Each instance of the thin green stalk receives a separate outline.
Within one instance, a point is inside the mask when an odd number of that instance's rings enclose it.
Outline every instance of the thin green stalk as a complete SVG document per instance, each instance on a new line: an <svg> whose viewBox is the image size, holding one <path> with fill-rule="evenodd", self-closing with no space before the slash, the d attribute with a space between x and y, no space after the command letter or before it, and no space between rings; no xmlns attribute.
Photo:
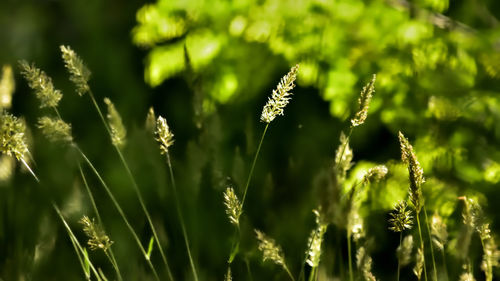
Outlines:
<svg viewBox="0 0 500 281"><path fill-rule="evenodd" d="M246 198L247 193L254 170L258 156L260 152L261 147L265 136L270 123L267 123L261 137L256 153L253 160L249 175L246 182L244 193L241 203L241 207L243 210L243 206Z"/></svg>
<svg viewBox="0 0 500 281"><path fill-rule="evenodd" d="M286 265L284 265L284 268L287 273L291 279L293 281L295 281L295 279L290 271Z"/></svg>
<svg viewBox="0 0 500 281"><path fill-rule="evenodd" d="M314 281L317 279L315 278L317 275L317 268L315 267L313 268L312 268L310 273L309 276L308 281Z"/></svg>
<svg viewBox="0 0 500 281"><path fill-rule="evenodd" d="M447 268L446 260L445 255L445 249L443 244L443 248L441 252L442 256L442 260L444 268L445 276L445 280L448 281L449 279Z"/></svg>
<svg viewBox="0 0 500 281"><path fill-rule="evenodd" d="M429 239L431 245L430 246L432 260L434 275L434 280L437 281L438 279L434 253L432 239L429 224L428 217L425 205L423 206L423 210L425 217L426 226Z"/></svg>
<svg viewBox="0 0 500 281"><path fill-rule="evenodd" d="M170 280L173 281L174 279L169 266L167 259L160 241L148 210L147 209L140 191L136 181L120 149L117 145L113 145L118 154L121 161L131 182L138 199L152 231L155 239L158 245L159 250ZM111 130L108 125L100 108L94 97L93 92L89 89L89 95L94 106L105 128L110 136L112 135Z"/></svg>
<svg viewBox="0 0 500 281"><path fill-rule="evenodd" d="M104 225L99 212L97 208L94 197L92 193L80 164L78 164L79 170L82 177L83 182L90 199L92 205L99 224L104 228ZM113 252L111 248L105 250L105 253L108 258L113 266L116 272L118 280L123 280L122 276L117 263Z"/></svg>
<svg viewBox="0 0 500 281"><path fill-rule="evenodd" d="M250 264L247 258L245 258L245 262L250 281L253 281L252 272L251 274Z"/></svg>
<svg viewBox="0 0 500 281"><path fill-rule="evenodd" d="M416 216L418 228L419 235L420 241L420 248L421 246L424 261L423 265L424 273L424 277L425 281L427 281L427 274L425 261L425 257L424 244L421 232L421 228L420 224L419 213L417 213Z"/></svg>
<svg viewBox="0 0 500 281"><path fill-rule="evenodd" d="M351 244L351 236L348 230L347 237L348 253L348 257L349 273L349 277L350 281L352 281L354 280L353 275L352 263Z"/></svg>
<svg viewBox="0 0 500 281"><path fill-rule="evenodd" d="M52 203L53 207L58 215L62 221L74 246L76 246L76 251L78 256L85 273L85 269L84 262L80 259L82 259L80 255L84 255L84 251L82 246L80 244L73 232L61 213L59 209L55 203ZM91 262L90 259L87 259L88 262L90 267L94 273L97 279L102 281L102 280L99 274Z"/></svg>
<svg viewBox="0 0 500 281"><path fill-rule="evenodd" d="M195 281L198 281L198 277L193 259L191 254L189 242L185 226L183 215L181 209L180 202L178 198L177 189L174 176L171 162L169 153L167 151L166 156L167 162L169 169L171 182L175 201L176 202L176 206L177 212L181 226L188 255L192 271Z"/></svg>
<svg viewBox="0 0 500 281"><path fill-rule="evenodd" d="M127 227L133 236L141 251L148 264L152 271L157 281L161 280L160 279L156 270L151 262L147 257L147 254L138 236L128 220L124 212L118 202L109 188L97 170L92 163L78 146L75 144L72 146L78 151L94 173L95 174L107 193L115 207L124 221Z"/></svg>
<svg viewBox="0 0 500 281"><path fill-rule="evenodd" d="M398 256L398 261L397 276L397 281L401 280L400 279L400 260ZM402 232L400 232L399 247L401 247L402 241Z"/></svg>

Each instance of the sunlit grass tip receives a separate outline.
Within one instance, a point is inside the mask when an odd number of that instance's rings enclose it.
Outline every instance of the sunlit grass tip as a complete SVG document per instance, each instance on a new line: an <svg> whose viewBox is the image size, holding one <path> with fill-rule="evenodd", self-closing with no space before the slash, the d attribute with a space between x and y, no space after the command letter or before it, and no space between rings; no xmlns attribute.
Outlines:
<svg viewBox="0 0 500 281"><path fill-rule="evenodd" d="M85 66L83 62L77 54L68 46L61 45L60 48L65 66L70 74L70 80L75 84L77 93L81 96L90 90L88 83L91 73L89 69Z"/></svg>
<svg viewBox="0 0 500 281"><path fill-rule="evenodd" d="M56 89L53 84L51 78L43 71L38 68L33 64L29 64L25 61L20 61L19 64L22 74L28 83L29 87L35 91L35 96L39 99L40 103L40 108L49 107L57 107L59 102L62 97L61 91Z"/></svg>
<svg viewBox="0 0 500 281"><path fill-rule="evenodd" d="M166 119L161 116L160 115L157 119L156 126L156 132L155 130L156 140L159 142L160 146L161 154L167 154L168 152L168 148L173 145L174 141L174 135L170 129L167 123Z"/></svg>
<svg viewBox="0 0 500 281"><path fill-rule="evenodd" d="M242 207L240 202L235 193L233 188L229 187L225 190L224 195L224 204L226 207L226 213L229 219L230 223L239 226L239 219L242 213Z"/></svg>
<svg viewBox="0 0 500 281"><path fill-rule="evenodd" d="M299 65L297 64L282 78L277 87L273 92L271 96L268 100L262 111L260 120L263 122L268 123L272 122L278 115L284 115L284 109L289 102L292 93L290 92L295 86L294 82L295 82L297 76Z"/></svg>
<svg viewBox="0 0 500 281"><path fill-rule="evenodd" d="M351 126L354 127L361 125L364 123L367 117L368 113L369 106L374 92L375 92L375 86L376 76L374 73L371 80L366 86L364 86L360 94L360 96L358 100L359 105L359 109L357 113L355 115L353 119L351 119Z"/></svg>
<svg viewBox="0 0 500 281"><path fill-rule="evenodd" d="M394 211L390 213L391 217L389 221L391 225L389 229L395 232L402 232L406 230L411 229L413 224L413 216L411 215L411 211L408 207L406 202L404 201L400 201L394 206Z"/></svg>
<svg viewBox="0 0 500 281"><path fill-rule="evenodd" d="M104 101L107 107L107 115L106 115L111 134L111 139L113 144L119 147L123 147L125 145L127 132L125 126L123 125L122 118L109 98L104 98Z"/></svg>
<svg viewBox="0 0 500 281"><path fill-rule="evenodd" d="M89 239L87 243L91 250L96 250L101 249L106 252L113 243L110 239L106 234L100 225L94 222L96 221L90 219L85 215L79 222L83 225L83 229L85 233Z"/></svg>
<svg viewBox="0 0 500 281"><path fill-rule="evenodd" d="M388 168L384 165L379 165L369 169L365 174L362 181L363 183L367 184L372 182L376 182L381 180L386 176L388 172Z"/></svg>
<svg viewBox="0 0 500 281"><path fill-rule="evenodd" d="M322 251L322 244L324 235L327 229L327 224L323 220L319 211L315 210L314 209L314 213L316 217L316 227L311 233L308 240L308 244L309 246L306 252L307 259L306 260L307 264L314 268L319 266L320 259Z"/></svg>
<svg viewBox="0 0 500 281"><path fill-rule="evenodd" d="M402 132L399 132L399 139L401 151L401 157L403 162L408 166L410 185L409 191L411 203L413 204L417 213L419 213L423 205L422 193L421 186L424 182L423 171L420 164L417 159L412 146Z"/></svg>
<svg viewBox="0 0 500 281"><path fill-rule="evenodd" d="M38 122L37 126L42 132L50 141L67 143L69 144L73 142L73 139L71 129L71 125L59 119L56 119L44 116L38 119Z"/></svg>
<svg viewBox="0 0 500 281"><path fill-rule="evenodd" d="M5 111L2 111L0 121L0 151L4 154L11 156L15 156L17 160L23 160L25 156L29 152L25 134L26 128L24 122L18 118L10 114Z"/></svg>

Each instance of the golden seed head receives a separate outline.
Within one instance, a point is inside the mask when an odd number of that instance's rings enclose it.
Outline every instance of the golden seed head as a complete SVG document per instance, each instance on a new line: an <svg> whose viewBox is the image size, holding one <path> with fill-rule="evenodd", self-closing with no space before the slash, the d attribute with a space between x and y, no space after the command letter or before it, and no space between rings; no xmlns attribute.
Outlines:
<svg viewBox="0 0 500 281"><path fill-rule="evenodd" d="M40 108L49 107L57 107L59 102L62 97L62 93L54 87L51 78L47 76L45 72L37 68L36 68L34 64L30 65L25 61L20 61L21 72L28 83L29 87L33 89L37 98L39 99L40 103Z"/></svg>
<svg viewBox="0 0 500 281"><path fill-rule="evenodd" d="M493 267L498 267L499 265L500 253L493 237L489 237L483 241L483 257L481 265L481 269L485 272L486 280L491 281L493 280Z"/></svg>
<svg viewBox="0 0 500 281"><path fill-rule="evenodd" d="M259 241L258 249L262 252L263 256L263 261L270 260L276 264L285 267L285 260L284 255L280 246L275 243L274 239L267 237L265 234L258 230L254 230Z"/></svg>
<svg viewBox="0 0 500 281"><path fill-rule="evenodd" d="M409 142L407 138L399 131L399 138L402 156L402 161L408 166L410 186L409 189L410 199L415 208L418 215L422 207L423 203L422 193L421 186L424 183L423 170L420 165L415 154L412 146Z"/></svg>
<svg viewBox="0 0 500 281"><path fill-rule="evenodd" d="M231 224L233 224L237 226L239 225L239 219L242 213L242 207L235 193L233 188L229 187L228 187L224 193L224 204L226 207L226 214L227 214Z"/></svg>
<svg viewBox="0 0 500 281"><path fill-rule="evenodd" d="M420 281L422 273L425 261L423 251L424 250L420 247L419 247L416 254L416 261L415 265L413 269L413 272Z"/></svg>
<svg viewBox="0 0 500 281"><path fill-rule="evenodd" d="M15 90L15 81L13 73L12 68L10 65L6 65L2 67L2 75L0 81L0 109L8 109L11 107L12 103L12 97Z"/></svg>
<svg viewBox="0 0 500 281"><path fill-rule="evenodd" d="M411 210L407 209L407 203L404 201L399 201L395 206L394 211L390 213L391 219L390 217L389 221L391 225L389 229L395 232L403 232L404 230L411 229L413 223L411 214Z"/></svg>
<svg viewBox="0 0 500 281"><path fill-rule="evenodd" d="M353 119L351 119L351 126L354 127L358 126L364 123L367 117L367 115L369 107L373 94L375 91L375 86L376 76L374 73L372 79L366 86L364 86L360 94L360 96L358 100L359 105L359 109L357 113L355 115Z"/></svg>
<svg viewBox="0 0 500 281"><path fill-rule="evenodd" d="M26 140L25 132L26 128L24 122L16 117L10 114L3 110L0 117L0 152L7 155L11 156L11 155L15 156L17 160L24 160L24 156L28 153L28 148Z"/></svg>
<svg viewBox="0 0 500 281"><path fill-rule="evenodd" d="M356 255L356 262L358 269L362 272L364 280L367 281L376 281L376 279L372 272L372 258L369 256L364 247L360 247L357 252Z"/></svg>
<svg viewBox="0 0 500 281"><path fill-rule="evenodd" d="M58 141L66 143L72 143L73 140L71 130L71 125L59 119L54 119L46 116L39 118L37 126L41 129L42 133L51 141L57 142Z"/></svg>
<svg viewBox="0 0 500 281"><path fill-rule="evenodd" d="M167 123L166 119L161 116L159 116L156 123L156 129L155 133L156 135L156 139L160 144L161 154L165 154L168 153L168 149L174 142L174 136L169 127Z"/></svg>
<svg viewBox="0 0 500 281"><path fill-rule="evenodd" d="M366 173L363 178L363 183L370 183L374 181L377 182L381 180L387 175L388 171L387 167L384 165L379 165L369 169Z"/></svg>
<svg viewBox="0 0 500 281"><path fill-rule="evenodd" d="M228 269L224 279L226 281L232 281L232 276L230 267L228 267Z"/></svg>
<svg viewBox="0 0 500 281"><path fill-rule="evenodd" d="M295 86L294 82L296 78L298 71L299 65L297 64L282 78L277 87L273 92L271 97L268 100L262 111L260 120L265 123L269 123L275 119L279 115L284 115L284 110L285 106L289 103L290 97L292 93L290 92Z"/></svg>
<svg viewBox="0 0 500 281"><path fill-rule="evenodd" d="M103 251L107 251L113 243L105 233L101 226L95 223L95 221L90 219L85 215L79 222L83 225L83 229L89 240L87 242L91 250L103 249Z"/></svg>
<svg viewBox="0 0 500 281"><path fill-rule="evenodd" d="M321 216L320 212L316 210L313 211L316 216L316 222L317 226L311 233L308 240L308 244L309 246L306 252L307 257L306 261L310 266L314 268L319 266L320 259L322 251L322 244L324 235L327 229L327 224L323 222L325 220Z"/></svg>
<svg viewBox="0 0 500 281"><path fill-rule="evenodd" d="M342 181L345 179L347 171L352 167L353 152L349 145L349 140L347 136L341 131L340 139L340 143L336 151L335 160L335 164L334 166L336 170L334 171L337 175L340 181Z"/></svg>
<svg viewBox="0 0 500 281"><path fill-rule="evenodd" d="M107 112L108 110L107 116L108 124L110 129L112 144L121 147L125 145L127 132L125 126L124 126L120 115L116 109L114 105L109 98L104 98L104 101L107 106Z"/></svg>
<svg viewBox="0 0 500 281"><path fill-rule="evenodd" d="M396 251L397 257L401 266L405 266L409 264L411 261L411 255L413 251L413 237L412 235L408 235L403 239L402 243L398 247Z"/></svg>
<svg viewBox="0 0 500 281"><path fill-rule="evenodd" d="M444 250L444 246L447 242L448 236L447 227L440 215L436 213L432 216L431 221L431 227L432 241L436 248L442 250Z"/></svg>
<svg viewBox="0 0 500 281"><path fill-rule="evenodd" d="M90 91L90 87L88 86L88 82L90 78L91 73L87 67L85 66L83 62L75 52L68 46L61 45L60 48L65 65L65 66L70 74L70 80L75 84L77 93L81 96L87 92Z"/></svg>

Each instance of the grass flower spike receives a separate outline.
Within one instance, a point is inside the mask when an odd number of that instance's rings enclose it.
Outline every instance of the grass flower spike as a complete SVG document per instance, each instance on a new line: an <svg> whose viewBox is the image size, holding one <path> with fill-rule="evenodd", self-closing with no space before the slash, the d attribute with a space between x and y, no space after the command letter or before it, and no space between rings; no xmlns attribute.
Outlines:
<svg viewBox="0 0 500 281"><path fill-rule="evenodd" d="M410 184L409 192L411 201L414 206L418 215L421 209L423 204L422 199L422 193L421 186L424 182L423 171L419 163L411 145L406 137L399 131L399 138L401 150L402 160L404 163L408 165Z"/></svg>
<svg viewBox="0 0 500 281"><path fill-rule="evenodd" d="M71 130L71 125L66 123L60 119L55 119L48 117L41 117L38 121L38 126L42 131L42 132L49 140L54 141L58 141L67 143L71 143L73 140Z"/></svg>
<svg viewBox="0 0 500 281"><path fill-rule="evenodd" d="M76 89L77 93L81 96L90 90L88 83L91 73L89 69L85 66L83 62L73 50L69 46L65 46L61 45L60 48L65 65L70 74L70 80L76 85Z"/></svg>
<svg viewBox="0 0 500 281"><path fill-rule="evenodd" d="M369 169L364 176L362 181L366 184L366 183L370 183L374 181L376 182L381 180L387 175L388 171L387 167L384 165L380 165Z"/></svg>
<svg viewBox="0 0 500 281"><path fill-rule="evenodd" d="M83 230L89 239L88 244L91 250L103 249L103 251L107 251L113 243L105 233L103 229L99 225L94 222L94 220L90 220L86 215L79 221L83 226Z"/></svg>
<svg viewBox="0 0 500 281"><path fill-rule="evenodd" d="M401 245L399 245L396 251L396 253L400 266L404 266L408 265L411 261L411 255L413 251L414 240L412 235L407 235L402 241Z"/></svg>
<svg viewBox="0 0 500 281"><path fill-rule="evenodd" d="M156 135L156 139L160 144L161 154L167 154L168 152L168 148L174 143L173 134L169 128L166 119L161 116L159 116L156 123L156 129L155 133Z"/></svg>
<svg viewBox="0 0 500 281"><path fill-rule="evenodd" d="M233 224L237 226L239 226L239 219L242 213L242 207L235 193L233 188L228 187L224 193L224 203L226 207L226 214L227 214L231 224Z"/></svg>
<svg viewBox="0 0 500 281"><path fill-rule="evenodd" d="M120 115L116 109L114 105L109 98L104 98L104 101L107 106L108 113L107 115L108 123L111 133L111 138L113 145L121 147L125 145L126 129L123 123Z"/></svg>
<svg viewBox="0 0 500 281"><path fill-rule="evenodd" d="M307 257L306 261L311 267L315 268L319 266L320 259L322 251L322 244L324 235L327 229L327 224L322 221L321 214L317 209L313 211L316 216L316 221L317 227L311 233L309 237L308 243L309 247L306 253Z"/></svg>
<svg viewBox="0 0 500 281"><path fill-rule="evenodd" d="M367 117L369 107L373 94L375 91L375 87L376 75L374 74L371 81L364 87L363 88L360 94L360 96L358 100L359 104L359 109L357 113L355 115L353 119L351 119L351 126L354 127L361 125L364 123Z"/></svg>
<svg viewBox="0 0 500 281"><path fill-rule="evenodd" d="M391 228L390 226L389 229L395 232L403 232L404 230L411 229L412 225L412 221L413 217L411 215L411 210L407 209L407 205L405 201L401 201L396 204L394 211L390 214L392 218L388 220L391 224Z"/></svg>
<svg viewBox="0 0 500 281"><path fill-rule="evenodd" d="M263 256L263 261L269 260L273 261L277 265L285 266L285 260L284 255L280 246L275 243L274 239L267 237L265 234L258 230L254 230L259 241L258 249L262 252Z"/></svg>
<svg viewBox="0 0 500 281"><path fill-rule="evenodd" d="M15 88L15 81L13 73L12 68L10 65L6 65L2 67L2 75L0 79L0 108L2 108L7 109L11 107L12 103L12 98Z"/></svg>
<svg viewBox="0 0 500 281"><path fill-rule="evenodd" d="M260 120L268 124L272 121L279 115L283 115L285 106L289 103L291 93L290 92L295 86L294 82L297 76L299 65L295 65L281 80L277 87L273 92L271 96L266 104L263 109Z"/></svg>
<svg viewBox="0 0 500 281"><path fill-rule="evenodd" d="M58 104L62 97L62 93L54 87L51 78L47 76L45 72L37 68L33 65L29 65L26 61L20 61L21 72L28 83L29 87L35 91L36 96L40 102L40 108L49 107L57 107Z"/></svg>
<svg viewBox="0 0 500 281"><path fill-rule="evenodd" d="M356 257L357 265L358 269L362 272L363 276L364 281L375 281L377 280L373 274L372 271L372 258L369 256L364 247L360 247L357 252Z"/></svg>
<svg viewBox="0 0 500 281"><path fill-rule="evenodd" d="M16 117L10 114L3 110L0 120L0 151L4 154L11 155L15 156L17 160L23 160L25 155L28 153L28 147L26 142L25 133L25 124L20 120Z"/></svg>

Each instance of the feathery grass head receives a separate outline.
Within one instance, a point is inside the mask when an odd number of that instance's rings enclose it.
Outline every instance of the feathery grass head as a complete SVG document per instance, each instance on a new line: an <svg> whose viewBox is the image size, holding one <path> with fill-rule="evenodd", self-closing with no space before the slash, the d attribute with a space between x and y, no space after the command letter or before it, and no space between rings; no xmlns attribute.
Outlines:
<svg viewBox="0 0 500 281"><path fill-rule="evenodd" d="M166 154L168 153L168 149L174 142L174 136L169 127L167 123L166 119L161 116L159 116L156 123L156 129L155 133L156 135L156 139L160 144L161 154Z"/></svg>
<svg viewBox="0 0 500 281"><path fill-rule="evenodd" d="M57 142L58 141L66 143L72 143L73 141L71 130L71 125L67 123L60 119L55 119L48 117L44 116L44 117L39 118L37 126L41 129L42 133L51 141Z"/></svg>
<svg viewBox="0 0 500 281"><path fill-rule="evenodd" d="M308 240L308 244L309 246L306 252L307 257L306 261L310 266L314 268L319 266L320 258L321 257L323 237L327 229L327 224L323 222L325 220L321 216L320 212L316 210L313 211L316 216L316 222L317 226L311 233Z"/></svg>
<svg viewBox="0 0 500 281"><path fill-rule="evenodd" d="M481 229L484 224L484 217L482 209L480 205L474 199L463 196L458 198L459 199L464 201L465 205L462 213L463 223L472 229L473 229L484 235L485 231Z"/></svg>
<svg viewBox="0 0 500 281"><path fill-rule="evenodd" d="M103 249L103 251L107 251L113 243L105 233L101 226L94 222L96 221L89 219L86 215L79 221L83 225L83 229L89 240L87 242L91 250Z"/></svg>
<svg viewBox="0 0 500 281"><path fill-rule="evenodd" d="M29 87L33 89L37 98L39 99L40 103L40 108L49 107L57 107L59 102L62 97L62 93L54 87L51 78L47 76L45 72L37 68L34 64L30 65L25 61L20 61L21 72L28 83Z"/></svg>
<svg viewBox="0 0 500 281"><path fill-rule="evenodd" d="M367 115L369 107L373 94L375 91L375 86L376 76L374 73L372 79L366 86L364 86L360 94L360 96L358 100L359 105L359 109L357 113L355 115L353 119L351 119L351 126L354 127L361 125L366 121Z"/></svg>
<svg viewBox="0 0 500 281"><path fill-rule="evenodd" d="M226 274L224 278L225 281L232 281L232 278L231 269L229 266Z"/></svg>
<svg viewBox="0 0 500 281"><path fill-rule="evenodd" d="M419 247L417 251L415 259L416 261L415 265L413 269L413 272L418 279L419 281L421 278L421 277L425 261L422 247Z"/></svg>
<svg viewBox="0 0 500 281"><path fill-rule="evenodd" d="M11 155L15 156L17 160L24 160L24 156L28 153L28 148L26 140L25 132L26 128L24 122L16 117L2 110L0 120L0 151L4 154Z"/></svg>
<svg viewBox="0 0 500 281"><path fill-rule="evenodd" d="M145 127L146 131L152 134L154 134L155 129L156 125L156 118L155 113L153 107L150 107L146 117L145 123Z"/></svg>
<svg viewBox="0 0 500 281"><path fill-rule="evenodd" d="M224 193L224 203L226 207L226 213L228 216L230 223L239 226L239 219L242 213L242 207L235 193L233 188L229 187L228 187Z"/></svg>
<svg viewBox="0 0 500 281"><path fill-rule="evenodd" d="M436 248L437 248L443 251L444 249L445 244L447 243L448 237L447 227L440 215L436 213L432 216L431 221L431 227L432 241Z"/></svg>
<svg viewBox="0 0 500 281"><path fill-rule="evenodd" d="M367 281L375 281L377 280L371 271L372 271L372 259L368 254L366 251L365 247L360 247L357 252L356 255L356 262L358 269L362 272L364 280Z"/></svg>
<svg viewBox="0 0 500 281"><path fill-rule="evenodd" d="M6 65L2 67L2 75L0 79L0 108L8 109L11 107L12 103L12 97L15 90L15 81L13 73L12 68L10 65Z"/></svg>
<svg viewBox="0 0 500 281"><path fill-rule="evenodd" d="M340 138L340 143L336 151L335 162L335 172L339 180L342 181L345 179L347 171L352 167L353 152L349 145L349 138L341 131Z"/></svg>
<svg viewBox="0 0 500 281"><path fill-rule="evenodd" d="M493 267L497 267L500 265L499 263L500 253L493 237L491 236L483 241L483 257L481 265L481 268L484 272L486 277L486 281L493 281Z"/></svg>
<svg viewBox="0 0 500 281"><path fill-rule="evenodd" d="M389 229L395 232L403 232L404 230L411 229L413 223L411 214L411 210L407 209L407 203L404 201L399 201L395 206L394 211L390 213L391 217L389 221L391 225Z"/></svg>
<svg viewBox="0 0 500 281"><path fill-rule="evenodd" d="M381 180L387 175L388 171L387 167L384 165L379 165L369 169L365 174L362 181L365 184L370 183L374 181L376 182Z"/></svg>
<svg viewBox="0 0 500 281"><path fill-rule="evenodd" d="M415 208L417 215L422 208L423 202L421 186L424 182L423 171L419 163L415 154L412 146L409 142L407 138L399 131L399 138L401 150L402 157L402 161L408 166L410 186L409 189L410 199L412 203Z"/></svg>
<svg viewBox="0 0 500 281"><path fill-rule="evenodd" d="M291 93L290 92L295 86L294 82L297 76L299 65L297 64L282 78L277 87L273 92L271 96L266 104L263 109L260 120L265 123L269 123L275 119L279 115L284 115L284 110L285 106L289 103Z"/></svg>
<svg viewBox="0 0 500 281"><path fill-rule="evenodd" d="M75 84L77 93L81 96L90 90L88 83L91 73L87 67L85 66L83 62L75 52L68 46L61 45L60 48L65 65L65 66L70 74L70 80Z"/></svg>
<svg viewBox="0 0 500 281"><path fill-rule="evenodd" d="M266 236L265 234L258 230L255 230L256 236L259 242L258 249L262 252L263 256L263 261L270 260L276 264L281 266L286 267L284 255L280 246L276 244L275 240Z"/></svg>
<svg viewBox="0 0 500 281"><path fill-rule="evenodd" d="M402 243L398 247L396 251L396 254L399 262L401 266L405 266L409 264L411 261L411 255L413 251L413 237L412 235L408 235L403 239Z"/></svg>
<svg viewBox="0 0 500 281"><path fill-rule="evenodd" d="M104 98L104 101L107 106L107 114L108 124L110 128L111 134L111 138L113 145L121 147L125 145L126 137L126 129L123 123L120 115L116 109L114 105L109 98Z"/></svg>

